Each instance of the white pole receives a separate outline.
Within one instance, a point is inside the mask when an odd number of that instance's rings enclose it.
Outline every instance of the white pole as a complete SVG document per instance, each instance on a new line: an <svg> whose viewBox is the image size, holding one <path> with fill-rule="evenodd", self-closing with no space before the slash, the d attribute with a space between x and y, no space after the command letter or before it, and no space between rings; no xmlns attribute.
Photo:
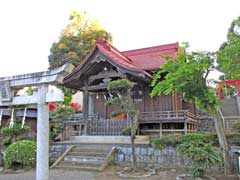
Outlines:
<svg viewBox="0 0 240 180"><path fill-rule="evenodd" d="M38 95L37 114L37 156L36 175L36 180L48 180L49 176L49 111L48 106L46 102L46 94L48 90L48 86L47 84L43 84L38 87Z"/></svg>

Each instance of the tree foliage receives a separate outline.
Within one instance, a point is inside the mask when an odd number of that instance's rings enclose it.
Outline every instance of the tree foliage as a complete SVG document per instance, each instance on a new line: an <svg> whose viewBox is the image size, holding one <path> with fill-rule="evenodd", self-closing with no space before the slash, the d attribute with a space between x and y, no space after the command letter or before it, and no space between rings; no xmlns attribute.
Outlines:
<svg viewBox="0 0 240 180"><path fill-rule="evenodd" d="M54 42L50 50L49 60L50 68L54 68L62 65L69 62L75 65L79 64L82 59L87 55L94 45L99 37L103 37L110 42L112 38L110 33L109 33L101 27L99 23L95 20L90 19L88 15L85 13L72 12L70 15L70 22L65 28L62 32L58 41Z"/></svg>
<svg viewBox="0 0 240 180"><path fill-rule="evenodd" d="M218 100L216 95L208 85L207 78L210 71L214 69L214 54L207 52L193 52L188 54L180 54L175 58L169 58L167 63L163 65L159 71L155 74L152 83L153 89L151 94L152 96L164 94L170 94L171 92L175 92L183 97L184 100L191 103L195 103L198 108L207 112L212 116L214 121L215 127L218 137L219 143L221 147L224 161L224 173L226 174L230 173L230 158L228 152L228 144L224 132L223 126L217 114L219 110Z"/></svg>
<svg viewBox="0 0 240 180"><path fill-rule="evenodd" d="M222 44L218 52L217 53L217 63L219 64L218 69L224 73L226 79L240 79L240 17L236 18L238 19L233 20L228 31L227 36L227 41Z"/></svg>
<svg viewBox="0 0 240 180"><path fill-rule="evenodd" d="M211 89L207 87L208 83L207 78L210 72L214 67L214 54L209 52L194 52L187 54L179 54L176 58L172 57L167 58L168 62L162 66L160 70L155 74L151 85L153 89L150 96L165 94L167 95L173 92L175 92L183 97L184 100L191 103L196 103L197 107L203 110L208 111L214 111L218 103L217 98L215 94Z"/></svg>
<svg viewBox="0 0 240 180"><path fill-rule="evenodd" d="M131 97L131 89L132 89L134 84L128 80L126 79L121 79L119 80L111 81L108 85L108 90L111 94L115 94L115 96L111 99L107 101L108 105L116 104L119 105L120 109L118 111L114 111L112 115L116 116L122 113L127 114L133 117L136 112L136 110Z"/></svg>

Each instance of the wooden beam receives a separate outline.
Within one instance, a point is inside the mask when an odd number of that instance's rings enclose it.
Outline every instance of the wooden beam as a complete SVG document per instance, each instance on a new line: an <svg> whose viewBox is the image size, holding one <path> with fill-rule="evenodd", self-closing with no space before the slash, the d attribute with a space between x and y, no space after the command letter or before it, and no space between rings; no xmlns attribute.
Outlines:
<svg viewBox="0 0 240 180"><path fill-rule="evenodd" d="M88 84L90 84L96 80L104 78L109 78L120 77L124 77L125 75L114 71L110 72L112 71L108 72L102 72L96 75L89 76L89 79Z"/></svg>
<svg viewBox="0 0 240 180"><path fill-rule="evenodd" d="M85 92L86 89L90 90L88 91L94 90L107 89L107 84L101 84L97 85L94 85L86 87L86 86L82 88Z"/></svg>

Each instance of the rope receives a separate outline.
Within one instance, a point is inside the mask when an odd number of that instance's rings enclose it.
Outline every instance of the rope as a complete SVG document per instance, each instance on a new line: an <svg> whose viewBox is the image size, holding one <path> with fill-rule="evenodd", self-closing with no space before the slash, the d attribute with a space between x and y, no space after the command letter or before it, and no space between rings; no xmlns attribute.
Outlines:
<svg viewBox="0 0 240 180"><path fill-rule="evenodd" d="M22 120L22 124L21 126L23 129L25 122L27 112L27 108L25 106L24 113Z"/></svg>

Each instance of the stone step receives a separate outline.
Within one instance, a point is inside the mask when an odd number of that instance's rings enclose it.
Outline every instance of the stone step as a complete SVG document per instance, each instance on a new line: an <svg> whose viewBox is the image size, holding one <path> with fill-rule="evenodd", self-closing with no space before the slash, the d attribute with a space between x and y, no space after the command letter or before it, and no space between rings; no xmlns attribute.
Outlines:
<svg viewBox="0 0 240 180"><path fill-rule="evenodd" d="M73 152L91 152L102 153L106 153L106 155L109 151L110 153L111 148L99 148L85 147L75 147L70 151Z"/></svg>
<svg viewBox="0 0 240 180"><path fill-rule="evenodd" d="M81 167L79 166L95 167L99 168L103 163L103 161L73 161L65 160L61 162L60 161L59 166L63 165L64 166L77 166Z"/></svg>
<svg viewBox="0 0 240 180"><path fill-rule="evenodd" d="M84 156L99 157L106 157L108 153L109 152L101 152L87 151L79 151L81 152L78 151L76 152L70 152L69 151L68 156Z"/></svg>
<svg viewBox="0 0 240 180"><path fill-rule="evenodd" d="M70 162L68 161L72 162L76 162L89 163L95 163L93 164L98 163L103 163L105 159L105 157L98 157L82 156L70 156L68 155L64 157L64 162Z"/></svg>
<svg viewBox="0 0 240 180"><path fill-rule="evenodd" d="M99 144L130 144L131 142L130 136L71 136L70 139L70 141L74 141L80 143L84 143L86 144L90 142L92 143Z"/></svg>
<svg viewBox="0 0 240 180"><path fill-rule="evenodd" d="M101 171L99 169L99 167L84 166L78 166L64 165L61 164L55 167L55 168L59 169L70 170L75 170L86 171L97 172Z"/></svg>

